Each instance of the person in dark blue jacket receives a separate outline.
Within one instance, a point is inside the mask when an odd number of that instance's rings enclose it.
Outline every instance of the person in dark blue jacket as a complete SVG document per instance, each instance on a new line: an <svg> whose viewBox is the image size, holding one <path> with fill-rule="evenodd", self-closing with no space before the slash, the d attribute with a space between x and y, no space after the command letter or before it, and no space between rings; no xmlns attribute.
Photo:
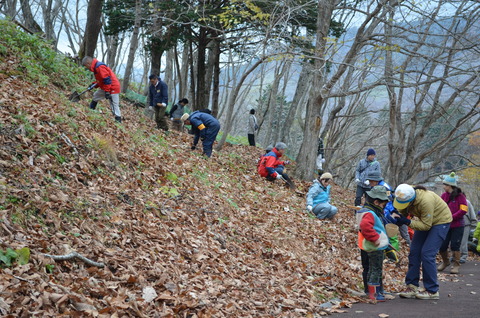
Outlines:
<svg viewBox="0 0 480 318"><path fill-rule="evenodd" d="M168 125L167 120L165 116L165 112L167 107L168 101L168 87L166 83L162 81L157 75L153 74L149 76L150 83L149 90L149 109L155 111L155 119L158 129L162 129L168 132Z"/></svg>
<svg viewBox="0 0 480 318"><path fill-rule="evenodd" d="M196 111L191 114L185 113L181 118L182 121L184 121L185 125L191 125L194 136L193 144L191 148L193 150L195 150L200 138L202 140L203 152L207 157L211 157L212 152L213 144L220 129L220 124L218 120L210 114L200 111Z"/></svg>

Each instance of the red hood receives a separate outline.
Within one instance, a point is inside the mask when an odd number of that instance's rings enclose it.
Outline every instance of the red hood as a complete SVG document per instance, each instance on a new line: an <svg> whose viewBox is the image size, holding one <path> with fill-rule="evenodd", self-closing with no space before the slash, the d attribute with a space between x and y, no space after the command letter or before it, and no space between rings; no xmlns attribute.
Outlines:
<svg viewBox="0 0 480 318"><path fill-rule="evenodd" d="M279 158L283 155L280 153L279 152L276 148L273 148L272 151L276 154L277 158Z"/></svg>
<svg viewBox="0 0 480 318"><path fill-rule="evenodd" d="M93 58L92 63L90 66L89 70L92 72L94 72L94 68L96 64L98 61L96 58Z"/></svg>

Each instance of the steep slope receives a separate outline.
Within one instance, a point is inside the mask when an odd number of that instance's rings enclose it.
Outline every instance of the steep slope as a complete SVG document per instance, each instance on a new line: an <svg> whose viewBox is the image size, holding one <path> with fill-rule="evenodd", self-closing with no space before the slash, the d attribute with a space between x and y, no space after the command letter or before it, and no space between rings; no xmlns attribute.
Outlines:
<svg viewBox="0 0 480 318"><path fill-rule="evenodd" d="M3 250L27 247L31 252L29 264L2 268L0 275L0 313L15 316L57 316L61 314L76 316L213 316L217 317L308 316L323 314L330 310L319 305L336 298L338 308L357 300L350 295L349 289L359 290L361 277L352 212L345 207L346 202L353 202L351 194L335 186L333 193L334 203L341 209L335 221L320 221L304 213L305 198L276 183L269 183L256 176L255 160L263 150L250 147L229 145L209 160L190 150L191 135L173 133L166 135L153 128L154 124L144 116L142 111L123 101L124 124L115 124L106 104L101 104L98 111L88 110L87 99L75 104L66 99L71 87L62 88L57 84L36 85L28 75L19 71L26 62L6 49L1 53L0 74L0 236ZM105 263L104 269L77 260L54 261L42 254L63 255L75 251L94 261ZM386 263L386 289L395 290L401 279L398 269ZM305 193L309 185L299 183L299 191Z"/></svg>

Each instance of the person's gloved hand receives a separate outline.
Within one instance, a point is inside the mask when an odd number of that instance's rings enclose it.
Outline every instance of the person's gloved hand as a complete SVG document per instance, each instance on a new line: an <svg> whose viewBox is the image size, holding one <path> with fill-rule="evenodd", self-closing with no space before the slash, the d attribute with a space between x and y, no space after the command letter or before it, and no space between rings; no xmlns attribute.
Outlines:
<svg viewBox="0 0 480 318"><path fill-rule="evenodd" d="M112 99L111 94L110 92L105 92L105 97L107 100L111 100Z"/></svg>
<svg viewBox="0 0 480 318"><path fill-rule="evenodd" d="M291 162L288 160L284 161L284 163L285 165L289 165Z"/></svg>
<svg viewBox="0 0 480 318"><path fill-rule="evenodd" d="M365 180L364 183L365 185L369 186L370 184L369 180Z"/></svg>
<svg viewBox="0 0 480 318"><path fill-rule="evenodd" d="M193 144L191 147L191 150L195 150L196 148L195 144L194 146Z"/></svg>
<svg viewBox="0 0 480 318"><path fill-rule="evenodd" d="M277 172L276 179L282 179L282 175L278 173Z"/></svg>
<svg viewBox="0 0 480 318"><path fill-rule="evenodd" d="M153 111L153 106L149 106L148 109L151 111Z"/></svg>
<svg viewBox="0 0 480 318"><path fill-rule="evenodd" d="M357 183L360 183L360 180L359 179L355 179L356 184Z"/></svg>
<svg viewBox="0 0 480 318"><path fill-rule="evenodd" d="M97 84L95 83L93 83L89 86L88 86L87 90L91 90L95 87L96 87Z"/></svg>
<svg viewBox="0 0 480 318"><path fill-rule="evenodd" d="M308 211L311 212L313 208L311 205L308 205L307 208Z"/></svg>
<svg viewBox="0 0 480 318"><path fill-rule="evenodd" d="M406 224L404 225L408 225L407 226L411 224L411 220L403 216L399 216L401 217L396 218L396 223L400 228L400 226Z"/></svg>
<svg viewBox="0 0 480 318"><path fill-rule="evenodd" d="M374 243L376 247L377 245L377 247L380 246L381 242L381 240L379 237Z"/></svg>

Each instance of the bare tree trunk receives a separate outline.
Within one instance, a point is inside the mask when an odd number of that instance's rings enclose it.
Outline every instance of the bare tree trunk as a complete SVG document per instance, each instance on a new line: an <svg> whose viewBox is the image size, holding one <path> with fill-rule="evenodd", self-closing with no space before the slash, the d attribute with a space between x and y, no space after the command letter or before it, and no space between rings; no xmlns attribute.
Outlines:
<svg viewBox="0 0 480 318"><path fill-rule="evenodd" d="M26 28L33 33L39 33L43 34L44 33L42 29L38 23L35 20L31 11L30 4L28 0L20 0L21 7L24 23Z"/></svg>
<svg viewBox="0 0 480 318"><path fill-rule="evenodd" d="M88 2L87 15L87 19L84 38L79 51L79 56L80 60L85 56L94 56L97 45L98 38L102 25L101 20L102 14L103 0L91 0Z"/></svg>
<svg viewBox="0 0 480 318"><path fill-rule="evenodd" d="M298 178L307 179L312 179L314 174L315 168L316 152L318 145L318 139L321 123L321 119L319 115L325 99L322 93L318 94L317 90L311 90L310 96L311 102L307 108L303 142L297 157L297 165L294 173ZM325 80L324 76L326 60L325 61L326 41L328 35L329 27L333 12L336 4L336 0L318 0L317 31L315 53L316 58L313 80L313 87L319 88L323 87Z"/></svg>
<svg viewBox="0 0 480 318"><path fill-rule="evenodd" d="M189 42L189 56L190 76L190 94L193 105L192 109L193 111L202 109L201 108L201 106L196 103L196 99L195 82L196 84L195 77L196 79L195 72L194 53L193 48L193 44L191 40Z"/></svg>
<svg viewBox="0 0 480 318"><path fill-rule="evenodd" d="M128 59L126 64L123 82L122 89L122 93L126 93L129 87L129 84L132 73L135 56L138 46L139 35L142 19L141 15L142 9L142 0L135 0L135 19L134 26L131 38Z"/></svg>
<svg viewBox="0 0 480 318"><path fill-rule="evenodd" d="M119 34L116 34L109 37L109 43L107 53L107 60L106 64L110 66L111 67L116 64L115 63L117 56L118 48L120 40L119 38Z"/></svg>
<svg viewBox="0 0 480 318"><path fill-rule="evenodd" d="M195 106L200 109L204 108L208 108L209 104L205 97L209 96L207 91L206 82L206 51L209 40L207 37L207 31L205 27L201 26L199 32L197 46L197 65L196 88L196 97Z"/></svg>
<svg viewBox="0 0 480 318"><path fill-rule="evenodd" d="M174 58L174 56L175 52L173 48L167 51L165 70L164 80L167 84L169 93L168 92L169 100L169 101L173 103L177 102L176 89L173 77L174 69L173 70L175 56Z"/></svg>
<svg viewBox="0 0 480 318"><path fill-rule="evenodd" d="M4 1L0 1L0 12L13 19L15 19L17 15L17 0L2 0Z"/></svg>
<svg viewBox="0 0 480 318"><path fill-rule="evenodd" d="M217 116L219 112L219 105L220 83L220 56L221 52L220 47L220 43L217 41L215 41L214 50L213 55L214 53L213 65L214 63L213 76L212 99L212 115Z"/></svg>

